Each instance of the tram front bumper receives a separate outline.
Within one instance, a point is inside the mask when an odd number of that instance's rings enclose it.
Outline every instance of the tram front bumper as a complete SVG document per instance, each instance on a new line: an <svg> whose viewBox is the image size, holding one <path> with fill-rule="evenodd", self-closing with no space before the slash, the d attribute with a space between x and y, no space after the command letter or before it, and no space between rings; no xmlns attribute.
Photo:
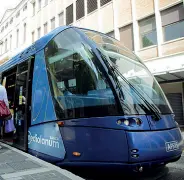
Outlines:
<svg viewBox="0 0 184 180"><path fill-rule="evenodd" d="M180 129L179 128L175 128L173 129L158 131L153 131L133 132L127 132L127 137L129 149L129 162L132 163L148 162L151 161L162 160L171 158L171 162L173 158L177 159L177 157L181 156L183 147L183 140ZM164 160L163 163L165 163Z"/></svg>

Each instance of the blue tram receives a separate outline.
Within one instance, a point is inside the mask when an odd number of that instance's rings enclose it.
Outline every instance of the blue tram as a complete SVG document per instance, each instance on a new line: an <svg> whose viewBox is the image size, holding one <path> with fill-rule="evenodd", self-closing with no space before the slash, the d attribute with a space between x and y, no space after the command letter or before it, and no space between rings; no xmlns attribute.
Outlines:
<svg viewBox="0 0 184 180"><path fill-rule="evenodd" d="M30 153L38 157L62 167L119 167L123 169L127 168L134 171L141 171L145 168L162 165L178 160L181 157L183 141L179 127L174 118L174 114L170 105L158 83L140 59L118 41L99 32L68 26L64 26L56 29L40 39L23 51L2 65L0 67L1 79L5 82L16 129L16 136L12 135L3 137L2 140L12 145Z"/></svg>

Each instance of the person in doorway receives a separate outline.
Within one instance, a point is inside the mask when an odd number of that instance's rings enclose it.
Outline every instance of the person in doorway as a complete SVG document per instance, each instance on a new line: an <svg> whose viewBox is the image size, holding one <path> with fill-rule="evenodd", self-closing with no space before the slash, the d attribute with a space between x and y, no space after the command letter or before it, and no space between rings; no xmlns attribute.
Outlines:
<svg viewBox="0 0 184 180"><path fill-rule="evenodd" d="M6 88L2 85L0 83L0 100L5 102L6 105L9 109L9 104L7 94ZM1 133L0 131L1 134L1 138L3 135L3 122L1 119L0 121ZM0 150L2 148L0 145Z"/></svg>

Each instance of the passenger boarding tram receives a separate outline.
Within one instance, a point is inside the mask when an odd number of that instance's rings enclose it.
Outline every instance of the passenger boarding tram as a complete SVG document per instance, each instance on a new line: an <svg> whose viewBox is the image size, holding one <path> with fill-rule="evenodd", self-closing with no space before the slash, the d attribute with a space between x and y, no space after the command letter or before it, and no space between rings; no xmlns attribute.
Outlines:
<svg viewBox="0 0 184 180"><path fill-rule="evenodd" d="M28 48L0 66L0 70L2 81L6 87L10 104L11 111L13 115L16 132L3 135L2 140L35 156L62 167L117 167L134 171L141 171L145 168L163 165L179 159L182 153L183 140L177 123L174 118L174 114L170 105L158 83L140 59L117 40L106 35L95 31L73 27L67 26L60 27L38 40Z"/></svg>

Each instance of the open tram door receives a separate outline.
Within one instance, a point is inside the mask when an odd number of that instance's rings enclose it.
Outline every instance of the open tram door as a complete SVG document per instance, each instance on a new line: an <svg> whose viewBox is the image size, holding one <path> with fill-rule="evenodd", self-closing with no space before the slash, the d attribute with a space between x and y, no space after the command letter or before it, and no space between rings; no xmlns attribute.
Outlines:
<svg viewBox="0 0 184 180"><path fill-rule="evenodd" d="M28 145L28 129L30 125L31 117L31 102L32 84L33 68L34 58L32 57L27 60L21 63L16 66L16 73L14 69L14 71L16 75L14 84L14 88L10 92L9 89L9 85L8 87L9 82L9 78L7 76L6 79L6 86L8 98L10 101L10 97L12 97L10 103L10 108L13 115L13 119L15 127L16 130L8 135L4 132L5 137L4 135L3 141L4 141L16 147L25 151L27 151ZM8 70L6 74L9 72Z"/></svg>

